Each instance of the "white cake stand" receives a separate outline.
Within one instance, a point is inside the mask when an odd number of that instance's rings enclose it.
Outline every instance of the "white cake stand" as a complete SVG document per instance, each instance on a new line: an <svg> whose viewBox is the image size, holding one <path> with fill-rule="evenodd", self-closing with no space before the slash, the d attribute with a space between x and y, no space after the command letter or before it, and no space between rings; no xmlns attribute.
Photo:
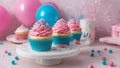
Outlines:
<svg viewBox="0 0 120 68"><path fill-rule="evenodd" d="M26 43L27 42L27 38L26 40L18 40L16 39L14 34L10 34L12 35L8 35L6 38L6 40L10 42L16 43L20 44L18 43Z"/></svg>
<svg viewBox="0 0 120 68"><path fill-rule="evenodd" d="M57 48L53 47L50 51L43 52L39 52L33 51L31 50L30 45L29 43L26 43L22 44L23 45L17 47L16 51L19 55L23 57L36 59L37 63L41 64L42 65L55 65L61 63L61 59L64 58L74 56L79 54L80 52L80 47L77 45L72 45L72 44L66 48Z"/></svg>

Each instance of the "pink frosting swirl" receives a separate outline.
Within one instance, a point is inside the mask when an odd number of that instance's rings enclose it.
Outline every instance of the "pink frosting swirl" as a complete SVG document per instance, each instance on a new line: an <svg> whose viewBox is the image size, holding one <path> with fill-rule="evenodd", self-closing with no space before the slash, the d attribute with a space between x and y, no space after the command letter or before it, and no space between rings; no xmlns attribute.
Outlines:
<svg viewBox="0 0 120 68"><path fill-rule="evenodd" d="M60 21L59 19L55 25L54 25L53 29L53 33L63 34L70 33L70 29L69 28L66 21L64 19L60 19Z"/></svg>
<svg viewBox="0 0 120 68"><path fill-rule="evenodd" d="M81 29L78 23L77 24L75 19L71 19L68 21L68 25L71 31L81 31Z"/></svg>
<svg viewBox="0 0 120 68"><path fill-rule="evenodd" d="M47 24L49 23L46 23L44 19L39 20L37 23L35 23L29 33L29 36L51 36L52 34L52 28Z"/></svg>

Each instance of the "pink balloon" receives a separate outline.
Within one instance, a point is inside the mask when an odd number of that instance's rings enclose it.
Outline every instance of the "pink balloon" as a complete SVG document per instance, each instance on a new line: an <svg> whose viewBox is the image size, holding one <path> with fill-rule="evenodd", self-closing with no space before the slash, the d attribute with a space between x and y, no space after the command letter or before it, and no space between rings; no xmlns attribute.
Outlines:
<svg viewBox="0 0 120 68"><path fill-rule="evenodd" d="M2 33L6 30L10 23L10 16L8 12L4 7L0 6L0 33Z"/></svg>
<svg viewBox="0 0 120 68"><path fill-rule="evenodd" d="M35 15L38 8L39 6L40 8L41 2L40 4L39 0L18 0L18 1L15 8L15 14L17 18L24 26L28 26L28 27L33 25L35 21Z"/></svg>
<svg viewBox="0 0 120 68"><path fill-rule="evenodd" d="M59 12L59 7L57 6L58 5L52 2L46 2L46 4L51 4L56 7Z"/></svg>

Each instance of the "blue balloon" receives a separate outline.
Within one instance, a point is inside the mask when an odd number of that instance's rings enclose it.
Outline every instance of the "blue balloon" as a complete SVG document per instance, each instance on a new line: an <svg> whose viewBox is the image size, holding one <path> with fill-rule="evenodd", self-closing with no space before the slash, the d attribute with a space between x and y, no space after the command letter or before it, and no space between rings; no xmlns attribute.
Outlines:
<svg viewBox="0 0 120 68"><path fill-rule="evenodd" d="M43 18L44 19L46 20L51 27L53 27L55 23L56 23L59 18L59 13L56 7L50 4L45 4L41 6L40 6L37 11L36 14L36 21L38 21L38 20Z"/></svg>

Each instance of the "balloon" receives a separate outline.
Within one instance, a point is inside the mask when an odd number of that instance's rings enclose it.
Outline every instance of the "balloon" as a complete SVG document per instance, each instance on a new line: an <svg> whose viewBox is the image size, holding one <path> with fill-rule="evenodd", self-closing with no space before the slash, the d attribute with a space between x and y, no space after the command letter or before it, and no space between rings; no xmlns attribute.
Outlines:
<svg viewBox="0 0 120 68"><path fill-rule="evenodd" d="M0 33L2 33L6 30L10 23L10 16L8 12L4 7L0 6Z"/></svg>
<svg viewBox="0 0 120 68"><path fill-rule="evenodd" d="M39 1L40 0L18 0L18 1L15 8L15 14L17 18L24 26L28 26L28 27L33 25L35 21L35 15L38 8L41 4Z"/></svg>
<svg viewBox="0 0 120 68"><path fill-rule="evenodd" d="M52 2L46 2L46 4L50 4L56 7L59 12L59 7L57 6L58 5Z"/></svg>
<svg viewBox="0 0 120 68"><path fill-rule="evenodd" d="M38 21L40 19L44 18L48 23L51 27L56 23L59 18L59 15L58 11L55 6L54 6L50 4L45 4L40 7L38 9L36 13L36 21Z"/></svg>

